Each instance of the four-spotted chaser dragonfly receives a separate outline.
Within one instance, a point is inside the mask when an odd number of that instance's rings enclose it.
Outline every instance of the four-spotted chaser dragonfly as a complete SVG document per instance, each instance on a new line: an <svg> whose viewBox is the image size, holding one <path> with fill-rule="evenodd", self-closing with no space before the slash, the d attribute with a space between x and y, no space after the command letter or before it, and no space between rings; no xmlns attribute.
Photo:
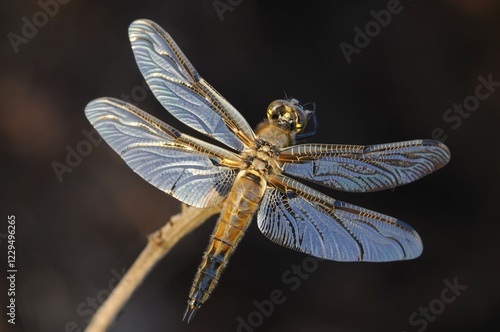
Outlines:
<svg viewBox="0 0 500 332"><path fill-rule="evenodd" d="M222 210L192 286L184 318L189 322L214 289L228 260L255 215L260 231L271 240L283 246L320 258L339 261L361 261L380 262L410 259L420 256L423 247L419 236L414 229L400 220L347 203L336 200L309 187L294 179L299 178L331 188L349 192L370 192L391 188L412 182L444 166L450 159L449 149L440 142L426 139L365 146L329 144L307 144L295 145L296 140L310 136L316 131L304 131L308 121L316 125L314 109L308 109L293 98L272 101L267 110L267 118L253 131L242 115L201 77L173 40L160 26L149 20L137 20L129 27L129 35L136 62L155 96L170 113L186 125L226 145L228 150L184 134L125 101L109 98L100 98L88 103L85 112L89 120L105 140L125 161L132 169L151 184L188 205L204 208L222 204Z"/></svg>

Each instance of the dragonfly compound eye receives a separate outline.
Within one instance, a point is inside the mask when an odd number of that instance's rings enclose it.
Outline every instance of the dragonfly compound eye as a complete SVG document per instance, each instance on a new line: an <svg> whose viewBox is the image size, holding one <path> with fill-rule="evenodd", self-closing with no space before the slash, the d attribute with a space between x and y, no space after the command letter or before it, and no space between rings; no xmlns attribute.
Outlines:
<svg viewBox="0 0 500 332"><path fill-rule="evenodd" d="M267 112L267 116L269 120L273 121L277 120L286 112L284 104L286 102L283 100L274 100L268 107Z"/></svg>
<svg viewBox="0 0 500 332"><path fill-rule="evenodd" d="M272 102L269 106L267 110L267 116L270 121L275 123L279 126L286 128L286 129L298 132L302 131L305 126L307 120L307 116L298 101L294 99L289 99L285 100L276 100Z"/></svg>
<svg viewBox="0 0 500 332"><path fill-rule="evenodd" d="M293 98L290 98L286 100L287 106L290 110L290 113L293 113L293 126L291 126L291 129L298 133L302 132L306 126L307 124L308 117L305 110L303 108L299 101Z"/></svg>

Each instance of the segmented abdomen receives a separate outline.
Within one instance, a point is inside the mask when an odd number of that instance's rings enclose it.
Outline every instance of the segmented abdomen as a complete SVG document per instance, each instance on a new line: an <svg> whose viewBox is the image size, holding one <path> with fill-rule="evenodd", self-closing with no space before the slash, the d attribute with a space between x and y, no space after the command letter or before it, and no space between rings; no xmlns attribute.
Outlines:
<svg viewBox="0 0 500 332"><path fill-rule="evenodd" d="M266 186L265 180L256 171L242 170L238 175L231 189L225 202L208 246L196 275L189 295L188 306L185 313L184 318L189 321L194 315L196 311L209 297L211 293L216 286L222 272L235 248L243 236L252 219L253 215L258 207Z"/></svg>

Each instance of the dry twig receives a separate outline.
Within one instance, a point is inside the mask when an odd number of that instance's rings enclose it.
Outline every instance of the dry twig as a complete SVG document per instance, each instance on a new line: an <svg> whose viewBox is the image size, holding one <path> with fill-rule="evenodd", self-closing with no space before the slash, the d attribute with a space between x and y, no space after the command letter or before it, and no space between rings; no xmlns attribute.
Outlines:
<svg viewBox="0 0 500 332"><path fill-rule="evenodd" d="M159 230L149 235L147 245L131 267L96 313L85 331L90 332L102 332L107 330L114 320L117 315L137 288L159 260L161 260L180 239L196 228L213 215L220 212L220 207L218 206L212 208L202 209L187 206L183 204L181 212L173 217Z"/></svg>

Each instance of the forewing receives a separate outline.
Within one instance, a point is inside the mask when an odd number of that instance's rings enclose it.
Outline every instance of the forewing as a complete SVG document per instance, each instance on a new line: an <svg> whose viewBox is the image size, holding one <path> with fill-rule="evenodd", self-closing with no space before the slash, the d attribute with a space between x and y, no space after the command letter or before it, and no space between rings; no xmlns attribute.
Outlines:
<svg viewBox="0 0 500 332"><path fill-rule="evenodd" d="M423 247L419 235L406 223L391 217L346 203L335 200L285 176L271 176L257 216L259 230L271 240L286 247L320 258L339 261L360 261L379 262L412 259L420 255Z"/></svg>
<svg viewBox="0 0 500 332"><path fill-rule="evenodd" d="M230 152L183 134L166 124L130 104L120 100L111 98L100 98L89 103L86 107L85 112L88 119L104 139L125 161L134 171L154 186L187 204L198 207L208 207L217 205L225 197L237 174L237 169L225 166L229 163L237 164L239 160L238 156Z"/></svg>
<svg viewBox="0 0 500 332"><path fill-rule="evenodd" d="M365 146L318 144L308 144L293 146L283 149L278 159L283 165L283 171L290 175L309 180L334 189L351 192L369 192L392 188L412 182L446 165L450 159L450 153L448 149L443 143L433 140L414 140L402 142Z"/></svg>
<svg viewBox="0 0 500 332"><path fill-rule="evenodd" d="M239 112L204 80L200 76L170 36L157 24L148 20L137 20L130 25L129 36L136 61L142 74L156 97L169 112L188 126L216 139L230 147L241 152L245 146L251 146L255 138L253 131L247 122Z"/></svg>

